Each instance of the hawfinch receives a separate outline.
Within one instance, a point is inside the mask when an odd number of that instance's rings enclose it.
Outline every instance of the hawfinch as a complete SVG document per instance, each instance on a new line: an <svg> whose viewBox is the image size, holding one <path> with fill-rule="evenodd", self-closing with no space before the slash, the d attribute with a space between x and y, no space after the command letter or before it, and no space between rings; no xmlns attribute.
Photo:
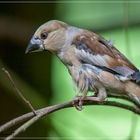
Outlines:
<svg viewBox="0 0 140 140"><path fill-rule="evenodd" d="M72 26L60 21L56 20L51 20L40 26L34 34L30 41L25 53L44 51L49 51L55 54L62 62L67 68L78 90L83 96L79 100L79 109L82 105L82 102L87 96L88 91L92 91L96 94L91 98L95 101L104 101L108 94L122 95L121 94L128 96L140 105L140 85L139 87L140 79L140 72L122 53L117 50L111 42L104 39L104 38L97 34L88 30L79 28Z"/></svg>

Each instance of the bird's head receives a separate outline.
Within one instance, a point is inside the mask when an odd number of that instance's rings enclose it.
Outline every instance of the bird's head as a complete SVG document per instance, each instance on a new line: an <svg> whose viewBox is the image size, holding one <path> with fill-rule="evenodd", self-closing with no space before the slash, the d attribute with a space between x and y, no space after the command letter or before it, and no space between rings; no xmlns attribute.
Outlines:
<svg viewBox="0 0 140 140"><path fill-rule="evenodd" d="M30 41L30 42L26 50L26 53L35 52L46 50L50 51L54 53L58 52L64 44L65 42L65 32L68 26L66 23L59 21L55 20L51 20L40 26L34 34Z"/></svg>

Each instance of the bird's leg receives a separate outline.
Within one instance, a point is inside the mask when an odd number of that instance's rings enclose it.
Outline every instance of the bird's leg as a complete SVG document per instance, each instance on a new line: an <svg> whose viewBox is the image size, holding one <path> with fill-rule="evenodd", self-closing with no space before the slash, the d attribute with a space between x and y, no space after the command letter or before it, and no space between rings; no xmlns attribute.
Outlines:
<svg viewBox="0 0 140 140"><path fill-rule="evenodd" d="M76 96L73 100L73 104L76 109L80 111L83 109L82 107L84 100L86 97L87 93L82 93L78 91L77 90L77 95Z"/></svg>
<svg viewBox="0 0 140 140"><path fill-rule="evenodd" d="M77 95L76 96L73 100L73 104L76 109L80 111L82 110L82 107L83 101L81 101L85 99L83 98L85 98L87 94L86 93L82 94L78 91L77 90ZM75 103L76 102L78 103Z"/></svg>
<svg viewBox="0 0 140 140"><path fill-rule="evenodd" d="M105 100L107 96L106 89L102 87L99 88L95 90L95 95L93 96L87 96L82 100L87 100L94 101L101 102ZM80 103L80 102L79 101L79 103Z"/></svg>
<svg viewBox="0 0 140 140"><path fill-rule="evenodd" d="M87 97L87 100L95 101L100 102L104 101L106 99L107 95L106 89L103 87L101 87L97 89L98 91L94 94L97 96L93 96Z"/></svg>
<svg viewBox="0 0 140 140"><path fill-rule="evenodd" d="M104 101L107 96L107 94L105 88L100 88L99 87L98 92L94 93L97 95L95 96L86 96L86 94L83 96L79 96L75 97L73 101L74 101L73 103L76 109L80 111L82 110L83 102L87 100L100 102ZM78 104L75 104L75 100L76 102L77 100Z"/></svg>
<svg viewBox="0 0 140 140"><path fill-rule="evenodd" d="M91 100L89 101L95 101L100 102L105 101L103 99L97 96L98 97L92 96L88 96L83 100L89 100L87 101Z"/></svg>
<svg viewBox="0 0 140 140"><path fill-rule="evenodd" d="M76 109L80 111L83 109L82 107L84 99L84 97L82 96L79 96L75 97L73 101L74 101L73 104ZM75 104L75 101L79 102L77 103L79 104Z"/></svg>
<svg viewBox="0 0 140 140"><path fill-rule="evenodd" d="M81 110L82 110L82 108L84 101L89 100L93 101L97 101L98 102L102 100L98 97L90 96L84 96L86 97L82 96L79 98L79 103L77 107Z"/></svg>
<svg viewBox="0 0 140 140"><path fill-rule="evenodd" d="M86 100L95 101L100 102L104 101L106 99L107 95L105 88L101 88L97 90L99 91L94 94L97 96L87 96L83 99ZM79 101L79 103L80 103L80 102Z"/></svg>

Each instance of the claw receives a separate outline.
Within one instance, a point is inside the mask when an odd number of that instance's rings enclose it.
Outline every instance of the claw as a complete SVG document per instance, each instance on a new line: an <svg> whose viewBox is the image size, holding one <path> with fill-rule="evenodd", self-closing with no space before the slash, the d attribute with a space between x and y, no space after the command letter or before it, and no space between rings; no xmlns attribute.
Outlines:
<svg viewBox="0 0 140 140"><path fill-rule="evenodd" d="M82 97L84 96L78 96L74 98L73 103L74 107L78 110L81 111L83 108L83 102L87 100L100 102L103 101L103 100L98 97L92 96Z"/></svg>
<svg viewBox="0 0 140 140"><path fill-rule="evenodd" d="M84 98L82 96L78 96L74 98L73 103L74 107L78 110L80 111L84 108L82 107L83 105ZM77 102L79 103L76 103Z"/></svg>

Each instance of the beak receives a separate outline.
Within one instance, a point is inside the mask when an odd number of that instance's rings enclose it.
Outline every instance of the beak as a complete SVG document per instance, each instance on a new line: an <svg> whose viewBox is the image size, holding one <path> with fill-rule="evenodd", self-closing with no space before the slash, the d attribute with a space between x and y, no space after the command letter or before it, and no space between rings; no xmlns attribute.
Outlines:
<svg viewBox="0 0 140 140"><path fill-rule="evenodd" d="M42 40L34 36L33 36L29 43L25 52L27 54L28 53L41 51L45 50L44 45Z"/></svg>

